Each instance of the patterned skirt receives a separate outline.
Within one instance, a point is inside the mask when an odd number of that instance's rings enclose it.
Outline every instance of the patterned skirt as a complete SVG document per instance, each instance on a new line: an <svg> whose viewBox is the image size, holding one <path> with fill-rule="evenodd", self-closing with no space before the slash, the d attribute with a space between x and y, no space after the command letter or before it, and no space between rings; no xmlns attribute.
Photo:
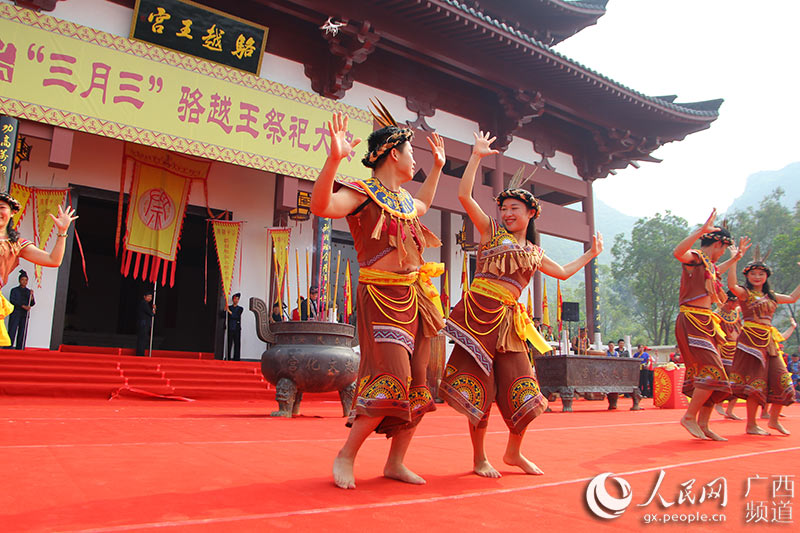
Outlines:
<svg viewBox="0 0 800 533"><path fill-rule="evenodd" d="M467 416L470 423L477 427L486 427L492 403L496 403L511 433L521 434L532 420L547 409L548 402L540 391L527 351L498 351L497 345L510 345L503 335L515 335L513 324L513 309L496 300L480 294L466 293L464 299L455 306L443 332L457 343L446 366L439 393L445 401L458 411Z"/></svg>
<svg viewBox="0 0 800 533"><path fill-rule="evenodd" d="M409 286L397 285L371 285L360 282L357 289L358 328L361 356L357 381L357 390L348 422L349 426L357 416L384 417L375 431L391 437L399 431L416 426L426 412L436 410L431 392L427 385L427 368L430 355L431 340L445 323L432 301L425 296L419 282Z"/></svg>
<svg viewBox="0 0 800 533"><path fill-rule="evenodd" d="M682 306L675 325L676 340L686 368L686 374L682 392L691 397L696 389L712 390L712 394L704 405L710 407L731 397L731 387L720 355L717 349L717 341L719 333L715 330L713 318L708 310L701 309L694 311L690 308Z"/></svg>
<svg viewBox="0 0 800 533"><path fill-rule="evenodd" d="M746 325L739 336L733 364L730 375L733 393L740 398L756 397L761 405L772 403L784 405L791 405L796 397L791 375L787 370L784 360L779 354L775 341L766 328L760 328Z"/></svg>

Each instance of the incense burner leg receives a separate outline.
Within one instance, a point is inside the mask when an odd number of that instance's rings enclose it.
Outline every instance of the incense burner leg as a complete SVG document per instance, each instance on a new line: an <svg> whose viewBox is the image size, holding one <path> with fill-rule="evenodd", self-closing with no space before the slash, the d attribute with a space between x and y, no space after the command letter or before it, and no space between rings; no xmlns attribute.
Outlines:
<svg viewBox="0 0 800 533"><path fill-rule="evenodd" d="M632 395L633 403L631 410L643 410L643 407L640 406L640 402L642 398L641 392L637 386L633 391Z"/></svg>
<svg viewBox="0 0 800 533"><path fill-rule="evenodd" d="M609 405L608 409L611 410L615 410L617 409L617 405L619 394L620 393L608 393L607 396L608 403Z"/></svg>
<svg viewBox="0 0 800 533"><path fill-rule="evenodd" d="M294 408L297 390L296 384L291 380L287 378L281 378L276 385L276 401L278 402L279 410L271 413L271 416L276 417L286 417L291 418L294 411Z"/></svg>

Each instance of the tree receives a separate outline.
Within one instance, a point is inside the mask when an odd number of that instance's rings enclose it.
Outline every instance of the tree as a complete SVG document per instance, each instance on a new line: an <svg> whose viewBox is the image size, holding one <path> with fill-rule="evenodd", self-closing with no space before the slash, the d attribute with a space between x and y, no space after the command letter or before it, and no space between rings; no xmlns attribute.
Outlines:
<svg viewBox="0 0 800 533"><path fill-rule="evenodd" d="M688 224L686 220L667 211L665 214L657 214L653 217L639 219L635 224L629 241L622 235L617 235L612 250L615 260L612 266L613 279L620 284L627 284L633 297L628 306L634 319L644 330L652 344L668 344L674 340L674 323L678 308L678 297L680 282L681 264L673 258L673 249L688 233Z"/></svg>
<svg viewBox="0 0 800 533"><path fill-rule="evenodd" d="M771 251L767 262L773 272L769 280L772 290L781 293L790 293L800 282L800 268L797 264L800 259L800 201L796 204L793 212L781 204L780 200L785 193L781 188L777 188L761 201L757 209L750 207L744 210L731 212L728 216L730 229L735 236L749 236L755 244L759 244L762 254ZM778 307L775 324L781 331L789 325L788 314L797 314L797 303ZM739 282L743 283L742 268L753 259L754 247L748 253L739 264ZM792 339L791 346L800 345L800 331L796 331Z"/></svg>

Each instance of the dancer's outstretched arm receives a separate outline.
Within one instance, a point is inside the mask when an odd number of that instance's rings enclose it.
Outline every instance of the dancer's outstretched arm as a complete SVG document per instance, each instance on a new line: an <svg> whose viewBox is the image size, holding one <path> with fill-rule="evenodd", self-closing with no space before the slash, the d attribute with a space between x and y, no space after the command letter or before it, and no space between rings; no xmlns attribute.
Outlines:
<svg viewBox="0 0 800 533"><path fill-rule="evenodd" d="M460 182L458 194L459 200L470 219L482 237L491 232L491 219L474 199L472 195L477 170L480 165L480 160L485 156L499 153L498 150L491 149L490 145L497 137L489 137L489 132L480 132L480 135L473 133L475 142L472 153Z"/></svg>
<svg viewBox="0 0 800 533"><path fill-rule="evenodd" d="M565 280L570 277L587 264L592 259L601 253L603 249L603 236L598 232L593 238L592 247L577 259L563 266L560 265L545 255L542 260L540 267L540 271L549 276L554 277L560 280Z"/></svg>
<svg viewBox="0 0 800 533"><path fill-rule="evenodd" d="M714 227L714 221L716 217L716 209L714 208L704 225L688 235L687 237L676 246L673 253L674 257L683 263L691 263L694 259L690 251L695 242L704 234L710 232L716 231L720 228Z"/></svg>
<svg viewBox="0 0 800 533"><path fill-rule="evenodd" d="M415 205L419 216L424 215L430 207L433 201L441 174L441 172L446 160L444 142L442 138L436 133L426 139L431 146L431 150L434 160L431 170L426 178L415 199Z"/></svg>
<svg viewBox="0 0 800 533"><path fill-rule="evenodd" d="M36 264L47 267L56 267L60 266L64 255L67 232L72 222L79 217L75 216L75 211L70 205L65 212L60 205L57 216L50 214L53 219L58 232L58 236L53 249L49 254L33 245L29 245L22 249L20 253L20 257Z"/></svg>
<svg viewBox="0 0 800 533"><path fill-rule="evenodd" d="M349 118L341 113L334 113L332 120L327 123L330 133L330 153L313 187L311 201L311 212L317 216L329 218L343 218L357 208L364 199L363 195L345 187L333 193L334 179L341 161L362 141L359 137L350 144L346 139Z"/></svg>

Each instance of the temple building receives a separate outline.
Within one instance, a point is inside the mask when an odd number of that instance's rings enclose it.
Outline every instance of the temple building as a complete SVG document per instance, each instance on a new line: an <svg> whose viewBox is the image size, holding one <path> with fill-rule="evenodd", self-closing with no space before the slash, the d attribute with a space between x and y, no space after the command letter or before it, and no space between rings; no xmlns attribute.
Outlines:
<svg viewBox="0 0 800 533"><path fill-rule="evenodd" d="M224 298L208 218L244 221L239 240L241 255L234 267L232 292L241 292L244 307L251 296L275 301L274 262L265 227L290 227L288 278L290 309L306 290L306 250L314 280L319 266L318 239L322 224L312 215L305 220L297 200L310 190L327 154L326 121L335 110L349 114L354 135L365 137L374 128L367 106L376 97L400 120L417 130L413 143L418 172L407 188L415 194L433 161L425 136L435 131L445 139L447 161L434 202L422 221L443 240L443 248L426 250L425 258L446 263L453 304L460 296L460 278L464 253L473 264L476 237L455 193L471 151L472 131L492 131L501 154L485 158L473 195L488 214L497 214L494 199L518 168L538 169L528 185L543 205L536 232L582 243L588 250L594 232L593 183L631 165L659 161L651 154L661 146L707 128L717 119L721 100L680 103L676 96L649 96L631 89L554 50L553 46L598 21L606 12L606 0L461 0L206 0L190 4L176 0L3 0L0 4L0 114L19 119L19 134L31 148L30 158L14 174L14 182L35 188L69 188L69 200L78 211L77 236L71 230L63 267L44 270L31 315L27 346L56 348L61 344L133 346L136 305L147 283L123 273L126 257L117 250L118 204L128 202L131 181L142 161L129 157L129 147L153 147L207 162L207 174L191 181L172 283L159 284L155 348L223 353ZM330 232L332 256L352 259L354 280L359 269L345 220L336 220ZM242 336L242 357L258 358L264 348L256 336L252 313L245 311ZM597 316L594 261L585 270L588 329L594 332ZM365 178L370 171L360 164L364 143L342 167L342 175ZM19 225L23 237L32 238L36 216L31 207ZM247 41L237 27L263 28L263 43ZM533 281L536 309L541 308L541 274ZM193 20L179 14L187 5L198 14ZM332 286L343 285L344 267ZM79 248L86 260L86 281Z"/></svg>

